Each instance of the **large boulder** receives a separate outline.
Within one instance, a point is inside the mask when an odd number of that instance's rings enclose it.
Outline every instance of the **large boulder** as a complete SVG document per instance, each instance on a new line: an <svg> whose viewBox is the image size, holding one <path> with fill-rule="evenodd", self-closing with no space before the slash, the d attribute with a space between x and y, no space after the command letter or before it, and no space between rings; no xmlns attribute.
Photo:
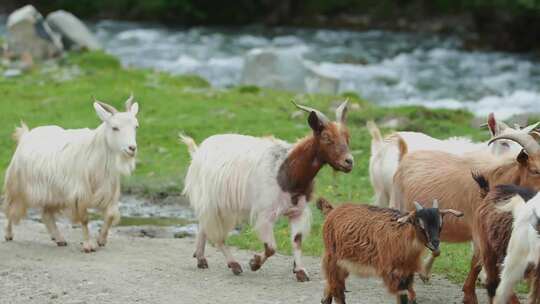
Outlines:
<svg viewBox="0 0 540 304"><path fill-rule="evenodd" d="M46 19L47 22L54 31L61 34L63 43L66 49L75 50L83 49L94 50L98 50L102 48L102 46L94 35L86 26L84 23L71 13L62 10L58 10L49 14Z"/></svg>
<svg viewBox="0 0 540 304"><path fill-rule="evenodd" d="M7 34L6 41L8 54L14 56L18 57L24 54L30 54L33 58L40 59L44 59L54 57L59 55L63 52L63 47L60 36L52 31L40 13L32 5L27 5L10 14L7 21Z"/></svg>
<svg viewBox="0 0 540 304"><path fill-rule="evenodd" d="M276 48L254 49L250 50L245 56L241 79L241 83L276 89L288 90L298 92L321 93L335 94L338 90L339 80L329 75L325 75L318 71L315 64L305 61L302 56L305 52L307 48L299 47L291 48Z"/></svg>

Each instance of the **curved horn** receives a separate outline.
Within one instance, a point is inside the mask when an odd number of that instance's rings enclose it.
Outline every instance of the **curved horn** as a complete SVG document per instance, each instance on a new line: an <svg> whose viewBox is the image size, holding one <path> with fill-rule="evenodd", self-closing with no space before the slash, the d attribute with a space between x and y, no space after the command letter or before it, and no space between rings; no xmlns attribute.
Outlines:
<svg viewBox="0 0 540 304"><path fill-rule="evenodd" d="M433 200L433 204L432 208L437 208L438 210L439 204L439 203L437 199L435 199Z"/></svg>
<svg viewBox="0 0 540 304"><path fill-rule="evenodd" d="M409 212L409 213L403 216L402 216L399 218L397 220L398 223L403 224L409 221L410 218L414 216L414 212Z"/></svg>
<svg viewBox="0 0 540 304"><path fill-rule="evenodd" d="M521 132L525 133L529 133L533 131L537 128L540 123L540 122L538 122L533 124L532 124L522 129L521 128Z"/></svg>
<svg viewBox="0 0 540 304"><path fill-rule="evenodd" d="M114 107L110 105L105 103L98 100L94 97L93 98L94 102L98 103L101 106L107 111L112 114L118 113L118 111Z"/></svg>
<svg viewBox="0 0 540 304"><path fill-rule="evenodd" d="M441 209L439 211L441 215L451 214L456 217L462 217L464 214L462 212L451 209Z"/></svg>
<svg viewBox="0 0 540 304"><path fill-rule="evenodd" d="M134 96L132 91L130 94L130 97L126 100L125 105L126 111L130 111L130 110L132 106L134 101Z"/></svg>
<svg viewBox="0 0 540 304"><path fill-rule="evenodd" d="M292 103L299 109L309 113L314 112L322 122L328 122L329 120L323 113L313 108L297 104L294 100L291 100Z"/></svg>
<svg viewBox="0 0 540 304"><path fill-rule="evenodd" d="M488 144L489 145L495 141L503 139L511 140L517 143L522 146L525 151L530 154L536 154L540 153L540 146L531 135L525 133L518 132L514 133L497 136L491 139Z"/></svg>
<svg viewBox="0 0 540 304"><path fill-rule="evenodd" d="M417 212L418 211L419 211L423 209L423 206L419 204L419 203L415 201L414 204Z"/></svg>
<svg viewBox="0 0 540 304"><path fill-rule="evenodd" d="M336 110L336 121L340 123L345 124L347 116L348 108L348 97Z"/></svg>

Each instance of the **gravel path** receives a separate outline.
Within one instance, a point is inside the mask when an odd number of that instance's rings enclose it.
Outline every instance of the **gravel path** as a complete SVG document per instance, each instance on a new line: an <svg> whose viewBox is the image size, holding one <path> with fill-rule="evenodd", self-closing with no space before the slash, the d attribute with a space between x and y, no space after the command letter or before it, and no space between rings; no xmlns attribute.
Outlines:
<svg viewBox="0 0 540 304"><path fill-rule="evenodd" d="M321 261L314 257L307 257L305 262L312 280L306 283L296 283L291 272L292 262L290 257L278 255L270 259L258 273L250 272L247 264L253 252L238 250L233 251L241 262L245 272L240 276L233 276L226 267L222 256L211 245L207 250L210 269L198 270L192 257L194 239L151 238L131 237L118 228L113 229L108 245L92 254L82 254L79 244L81 239L80 229L73 229L66 225L60 225L68 242L68 247L57 247L50 241L43 225L32 221L26 221L15 227L15 242L0 242L0 303L212 303L320 303L324 282L319 269ZM349 278L347 287L351 292L347 293L348 303L395 303L393 298L387 295L381 282L375 279ZM461 303L461 287L436 276L428 286L417 280L418 303ZM481 304L485 302L484 291L479 291ZM3 227L3 218L0 223Z"/></svg>

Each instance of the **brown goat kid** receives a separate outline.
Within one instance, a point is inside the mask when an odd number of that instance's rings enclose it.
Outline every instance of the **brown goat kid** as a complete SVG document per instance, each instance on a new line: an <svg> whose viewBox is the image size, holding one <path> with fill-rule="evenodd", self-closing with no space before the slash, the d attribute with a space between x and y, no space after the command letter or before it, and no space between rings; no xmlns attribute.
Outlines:
<svg viewBox="0 0 540 304"><path fill-rule="evenodd" d="M464 303L474 304L478 303L475 292L475 287L478 276L483 267L487 275L486 283L486 287L491 304L500 281L501 266L506 255L507 249L512 234L513 220L513 215L509 212L503 212L497 209L497 204L506 203L513 199L520 199L527 201L536 195L536 191L528 188L520 187L513 185L498 185L490 191L489 183L484 176L474 174L473 177L480 189L480 193L484 200L480 204L476 210L473 217L473 231L474 251L469 274L463 288L465 294ZM511 303L520 303L514 294L511 299Z"/></svg>
<svg viewBox="0 0 540 304"><path fill-rule="evenodd" d="M322 267L327 281L322 304L331 304L333 299L338 304L345 303L345 281L350 273L362 276L378 276L382 278L390 293L396 295L398 303L415 303L416 296L413 286L414 274L420 269L421 263L420 258L426 246L435 253L439 253L439 233L441 229L444 215L449 214L459 217L463 213L453 210L438 209L438 204L435 200L432 208L425 208L417 203L414 211L405 214L393 209L357 204L345 204L334 209L326 200L321 198L317 201L317 206L326 216L323 228L323 234L325 250Z"/></svg>
<svg viewBox="0 0 540 304"><path fill-rule="evenodd" d="M476 208L482 200L476 184L471 181L471 172L478 172L482 175L492 184L513 184L538 190L540 186L540 146L532 135L521 133L517 133L494 137L491 142L503 139L515 141L523 147L517 158L497 158L487 153L481 156L457 156L442 152L432 151L420 151L408 154L404 156L394 177L394 185L391 206L403 211L414 210L413 200L423 202L438 199L442 208L449 208L462 211L466 215L461 219L448 219L441 233L441 240L445 242L466 242L472 240L472 228L473 214ZM429 278L429 272L435 256L432 255L423 268L421 275L423 279Z"/></svg>

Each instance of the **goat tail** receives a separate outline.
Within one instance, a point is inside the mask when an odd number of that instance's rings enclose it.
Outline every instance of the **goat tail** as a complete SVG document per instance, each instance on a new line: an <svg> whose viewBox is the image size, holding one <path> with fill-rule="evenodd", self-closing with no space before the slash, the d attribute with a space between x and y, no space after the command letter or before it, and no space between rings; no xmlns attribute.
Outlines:
<svg viewBox="0 0 540 304"><path fill-rule="evenodd" d="M180 132L179 137L180 141L184 143L187 146L190 156L193 156L197 150L198 148L197 144L195 142L192 138L181 133Z"/></svg>
<svg viewBox="0 0 540 304"><path fill-rule="evenodd" d="M334 208L327 200L321 197L321 198L318 199L316 204L317 208L321 211L324 216L327 216Z"/></svg>
<svg viewBox="0 0 540 304"><path fill-rule="evenodd" d="M482 199L485 198L488 193L490 189L489 183L485 176L481 174L478 172L472 172L472 177L478 185L480 189L480 194Z"/></svg>
<svg viewBox="0 0 540 304"><path fill-rule="evenodd" d="M399 156L398 158L400 163L405 156L408 152L408 148L407 144L403 138L398 134L395 134L395 136L397 140L399 152Z"/></svg>
<svg viewBox="0 0 540 304"><path fill-rule="evenodd" d="M25 134L29 132L29 127L23 122L25 121L21 121L21 125L18 127L16 127L14 132L12 135L13 140L17 143L19 143L21 139Z"/></svg>
<svg viewBox="0 0 540 304"><path fill-rule="evenodd" d="M366 123L366 126L372 138L372 145L378 145L382 143L383 142L383 138L379 128L373 120L371 120Z"/></svg>

